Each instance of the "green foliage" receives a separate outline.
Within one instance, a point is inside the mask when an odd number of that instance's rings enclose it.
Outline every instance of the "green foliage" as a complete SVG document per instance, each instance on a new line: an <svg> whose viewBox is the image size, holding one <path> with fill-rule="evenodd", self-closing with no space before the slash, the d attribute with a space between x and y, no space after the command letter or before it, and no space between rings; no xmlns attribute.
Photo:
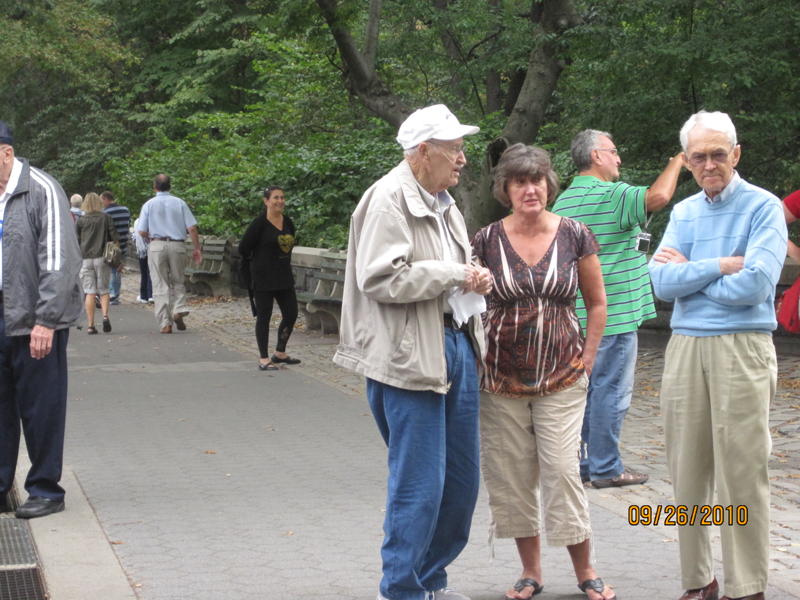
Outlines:
<svg viewBox="0 0 800 600"><path fill-rule="evenodd" d="M4 30L0 40L0 117L16 126L18 152L57 175L69 192L109 188L136 212L151 193L153 175L162 171L172 175L174 192L189 201L205 233L238 235L261 209L261 193L266 185L282 184L303 245L344 246L350 212L365 189L401 159L392 128L372 117L346 86L346 73L315 0L151 0L132 8L129 0L9 0L0 10ZM536 142L549 150L564 186L575 173L569 157L569 141L578 130L589 127L612 131L623 156L623 179L635 184L649 185L678 148L677 132L687 116L701 108L730 112L737 126L743 150L740 173L781 196L800 186L800 111L800 56L793 41L800 26L795 0L573 0L585 24L558 37L565 67ZM376 67L380 79L410 107L444 101L463 121L481 124L481 134L467 138L467 156L474 165L482 158L486 145L504 129L517 76L526 68L531 51L545 39L532 16L543 4L527 0L384 0ZM339 0L340 15L363 49L368 1ZM684 173L676 199L693 193L697 185ZM669 216L664 210L651 223L657 234Z"/></svg>
<svg viewBox="0 0 800 600"><path fill-rule="evenodd" d="M800 136L800 114L797 110L797 99L800 95L800 56L794 41L800 21L794 0L639 0L631 2L592 3L591 19L572 38L575 60L563 75L559 91L560 122L565 131L559 142L564 145L576 131L588 127L611 131L625 151L623 161L641 171L656 171L679 149L678 132L685 120L699 109L728 111L736 124L743 150L740 172L751 181L783 195L800 182L797 140Z"/></svg>
<svg viewBox="0 0 800 600"><path fill-rule="evenodd" d="M11 123L15 130L15 145L18 154L51 171L68 190L83 192L94 188L105 161L128 151L129 135L124 124L125 116L115 108L116 74L135 63L135 57L115 41L112 34L113 21L97 12L81 0L37 0L32 2L17 2L0 9L3 33L0 37L0 107L0 118Z"/></svg>
<svg viewBox="0 0 800 600"><path fill-rule="evenodd" d="M270 185L284 186L287 196L287 213L296 223L300 244L341 249L346 245L349 216L365 189L399 160L401 155L384 123L372 121L365 127L313 135L303 145L284 142L259 144L250 136L242 136L236 129L254 116L194 117L191 124L198 129L183 140L173 141L163 138L160 151L142 149L127 159L110 161L107 166L107 175L119 197L136 212L151 195L153 175L163 171L171 175L174 193L187 201L198 219L199 228L205 234L240 235L252 219L263 210L263 190Z"/></svg>

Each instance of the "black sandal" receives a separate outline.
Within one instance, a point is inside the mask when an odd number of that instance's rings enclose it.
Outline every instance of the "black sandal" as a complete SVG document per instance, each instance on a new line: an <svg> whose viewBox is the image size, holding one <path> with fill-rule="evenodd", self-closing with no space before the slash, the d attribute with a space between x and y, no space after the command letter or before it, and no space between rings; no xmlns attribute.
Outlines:
<svg viewBox="0 0 800 600"><path fill-rule="evenodd" d="M112 331L112 328L110 322L109 317L104 317L103 320L102 328L104 333L108 333Z"/></svg>
<svg viewBox="0 0 800 600"><path fill-rule="evenodd" d="M274 363L282 363L290 365L294 365L302 363L300 359L293 358L287 355L285 358L280 358L273 354L270 360Z"/></svg>
<svg viewBox="0 0 800 600"><path fill-rule="evenodd" d="M529 587L533 588L533 592L528 598L532 598L543 591L544 587L535 580L531 578L521 578L513 585L513 589L518 592L521 592L525 587ZM519 600L505 595L506 600Z"/></svg>
<svg viewBox="0 0 800 600"><path fill-rule="evenodd" d="M87 334L93 335L98 333L97 329L92 325L87 327Z"/></svg>
<svg viewBox="0 0 800 600"><path fill-rule="evenodd" d="M270 362L271 363L259 363L258 366L259 370L264 371L275 371L280 370L278 366Z"/></svg>
<svg viewBox="0 0 800 600"><path fill-rule="evenodd" d="M603 596L604 600L617 600L616 594L609 598L605 598L603 595L606 586L602 579L598 577L594 579L588 579L577 586L582 592L586 593L587 588L594 591Z"/></svg>

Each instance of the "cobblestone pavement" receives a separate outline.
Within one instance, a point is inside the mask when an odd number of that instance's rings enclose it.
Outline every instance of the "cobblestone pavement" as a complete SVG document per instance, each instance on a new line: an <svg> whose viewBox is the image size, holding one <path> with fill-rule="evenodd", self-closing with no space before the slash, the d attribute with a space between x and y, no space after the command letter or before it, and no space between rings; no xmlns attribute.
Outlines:
<svg viewBox="0 0 800 600"><path fill-rule="evenodd" d="M247 299L192 299L187 333L159 336L150 307L134 305L133 295L123 292L123 306L112 308L113 335L79 336L71 340L70 408L66 457L140 600L239 600L255 596L269 600L310 597L320 600L374 598L379 575L379 552L385 483L385 452L363 398L363 381L331 363L337 337L306 331L300 321L287 350L304 362L274 374L257 371L253 321ZM644 487L588 491L594 530L593 553L598 572L615 587L621 600L676 598L680 595L675 527L631 527L628 523L629 505L671 504L657 401L664 338L642 335L634 401L623 432L625 462L652 475ZM773 413L773 507L770 600L800 598L800 544L797 484L798 438L797 412L800 356L781 356L781 385ZM497 540L491 563L485 535L489 524L488 506L482 490L469 545L450 570L451 582L477 600L497 600L518 574L518 560L510 540ZM547 598L585 599L577 590L565 550L543 548Z"/></svg>
<svg viewBox="0 0 800 600"><path fill-rule="evenodd" d="M800 598L800 340L782 339L778 347L779 365L779 385L776 399L771 409L770 423L773 441L770 475L772 489L771 576L797 587ZM627 466L651 474L646 485L589 491L592 503L605 508L626 520L632 505L672 505L672 489L665 462L664 438L659 401L660 380L663 369L663 352L667 339L666 335L648 330L641 331L633 401L624 425L622 444ZM364 398L364 386L362 378L335 365L331 360L337 341L337 336L306 332L301 318L288 350L302 359L305 373L349 395ZM253 321L247 300L226 298L212 303L203 302L201 313L205 328L221 343L238 350L247 349L258 355L253 332ZM675 544L677 540L676 528L662 525L651 529L662 534L664 542ZM715 550L719 549L719 534L714 537ZM278 315L273 315L272 327L277 328Z"/></svg>

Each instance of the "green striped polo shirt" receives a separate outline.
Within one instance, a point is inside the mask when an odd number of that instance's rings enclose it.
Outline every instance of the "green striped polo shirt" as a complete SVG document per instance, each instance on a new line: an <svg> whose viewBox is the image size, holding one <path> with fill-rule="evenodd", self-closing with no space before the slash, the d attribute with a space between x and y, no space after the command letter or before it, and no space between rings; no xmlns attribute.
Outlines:
<svg viewBox="0 0 800 600"><path fill-rule="evenodd" d="M604 335L614 335L637 330L642 321L656 316L646 257L635 249L637 234L641 232L640 224L646 221L646 195L647 187L633 186L620 182L606 182L595 177L578 175L574 178L571 184L558 198L552 212L586 223L594 234L601 248L599 254L606 291L608 314ZM580 295L576 307L582 327L586 328L586 310Z"/></svg>

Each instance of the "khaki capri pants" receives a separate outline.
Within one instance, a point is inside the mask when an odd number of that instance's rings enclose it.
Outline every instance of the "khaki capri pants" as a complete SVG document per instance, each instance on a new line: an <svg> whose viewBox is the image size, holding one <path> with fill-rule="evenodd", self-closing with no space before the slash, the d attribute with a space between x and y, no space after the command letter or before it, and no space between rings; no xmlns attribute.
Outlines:
<svg viewBox="0 0 800 600"><path fill-rule="evenodd" d="M585 406L588 380L585 374L576 384L564 390L543 396L512 398L482 392L480 416L482 471L489 495L493 535L499 538L522 538L540 536L542 525L540 513L544 513L544 530L549 544L555 546L569 546L583 542L592 535L586 493L580 478L579 465L580 435Z"/></svg>
<svg viewBox="0 0 800 600"><path fill-rule="evenodd" d="M81 268L79 274L84 294L97 294L101 295L109 293L110 271L110 266L105 263L102 257L96 258L87 258L83 259Z"/></svg>

